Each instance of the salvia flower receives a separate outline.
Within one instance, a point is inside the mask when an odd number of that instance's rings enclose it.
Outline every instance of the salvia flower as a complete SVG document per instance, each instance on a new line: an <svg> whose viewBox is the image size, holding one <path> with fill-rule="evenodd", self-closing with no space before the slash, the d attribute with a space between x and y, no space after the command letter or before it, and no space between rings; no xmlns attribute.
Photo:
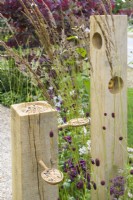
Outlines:
<svg viewBox="0 0 133 200"><path fill-rule="evenodd" d="M94 166L95 162L93 159L92 160L91 158L91 162Z"/></svg>
<svg viewBox="0 0 133 200"><path fill-rule="evenodd" d="M97 188L97 187L96 183L92 181L92 184L95 191Z"/></svg>
<svg viewBox="0 0 133 200"><path fill-rule="evenodd" d="M119 198L119 197L124 195L125 189L125 180L123 176L118 176L113 179L111 181L112 184L110 188L110 194L115 198Z"/></svg>
<svg viewBox="0 0 133 200"><path fill-rule="evenodd" d="M130 172L131 175L133 175L133 169L131 169Z"/></svg>
<svg viewBox="0 0 133 200"><path fill-rule="evenodd" d="M83 189L84 184L82 180L80 180L76 185L78 189Z"/></svg>
<svg viewBox="0 0 133 200"><path fill-rule="evenodd" d="M74 178L76 178L78 174L76 167L73 167L73 169L72 167L68 173L71 181L74 181Z"/></svg>
<svg viewBox="0 0 133 200"><path fill-rule="evenodd" d="M85 171L86 171L86 161L84 160L80 160L79 162L79 166L80 165L82 170Z"/></svg>
<svg viewBox="0 0 133 200"><path fill-rule="evenodd" d="M72 137L70 136L64 136L63 139L70 144L71 144L72 140Z"/></svg>

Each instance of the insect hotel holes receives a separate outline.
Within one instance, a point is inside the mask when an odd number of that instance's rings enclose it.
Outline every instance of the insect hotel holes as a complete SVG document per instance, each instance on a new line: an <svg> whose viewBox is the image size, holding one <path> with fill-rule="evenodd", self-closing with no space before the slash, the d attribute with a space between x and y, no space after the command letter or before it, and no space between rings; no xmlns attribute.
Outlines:
<svg viewBox="0 0 133 200"><path fill-rule="evenodd" d="M117 76L116 76L112 78L111 78L108 84L108 88L110 92L110 93L115 94L119 93L122 89L124 85L124 83L121 77Z"/></svg>
<svg viewBox="0 0 133 200"><path fill-rule="evenodd" d="M102 45L102 39L101 35L97 32L95 33L94 34L92 38L92 40L93 46L97 49L101 49Z"/></svg>

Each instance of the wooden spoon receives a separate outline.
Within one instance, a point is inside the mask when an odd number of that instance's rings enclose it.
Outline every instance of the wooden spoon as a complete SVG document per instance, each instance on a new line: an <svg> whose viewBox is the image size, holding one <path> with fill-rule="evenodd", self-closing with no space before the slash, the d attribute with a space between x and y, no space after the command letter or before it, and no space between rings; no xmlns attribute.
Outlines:
<svg viewBox="0 0 133 200"><path fill-rule="evenodd" d="M76 127L81 126L90 125L90 118L75 118L77 119L72 119L66 123L62 125L60 125L59 124L58 129L63 128L70 127L68 126Z"/></svg>
<svg viewBox="0 0 133 200"><path fill-rule="evenodd" d="M40 160L39 163L45 170L41 173L41 176L45 182L49 183L47 184L55 185L59 183L63 180L63 173L60 171L56 169L51 169L46 166L42 160Z"/></svg>

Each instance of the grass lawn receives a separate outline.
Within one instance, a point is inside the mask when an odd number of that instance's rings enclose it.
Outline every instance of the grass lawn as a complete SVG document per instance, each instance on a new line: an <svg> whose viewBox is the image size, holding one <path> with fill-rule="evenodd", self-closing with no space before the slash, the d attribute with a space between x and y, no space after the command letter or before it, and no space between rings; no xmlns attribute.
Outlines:
<svg viewBox="0 0 133 200"><path fill-rule="evenodd" d="M133 147L133 88L128 88L128 146Z"/></svg>

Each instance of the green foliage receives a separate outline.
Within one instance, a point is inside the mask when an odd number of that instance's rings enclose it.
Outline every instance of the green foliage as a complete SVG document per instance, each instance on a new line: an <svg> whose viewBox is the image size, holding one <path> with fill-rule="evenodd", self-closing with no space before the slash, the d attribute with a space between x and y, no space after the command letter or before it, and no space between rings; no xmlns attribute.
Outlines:
<svg viewBox="0 0 133 200"><path fill-rule="evenodd" d="M32 83L30 77L25 76L22 72L21 73L17 67L16 67L14 62L13 59L9 59L8 61L4 60L1 61L0 66L0 103L1 103L6 106L10 106L12 104L16 103L32 101L42 99L41 91Z"/></svg>

